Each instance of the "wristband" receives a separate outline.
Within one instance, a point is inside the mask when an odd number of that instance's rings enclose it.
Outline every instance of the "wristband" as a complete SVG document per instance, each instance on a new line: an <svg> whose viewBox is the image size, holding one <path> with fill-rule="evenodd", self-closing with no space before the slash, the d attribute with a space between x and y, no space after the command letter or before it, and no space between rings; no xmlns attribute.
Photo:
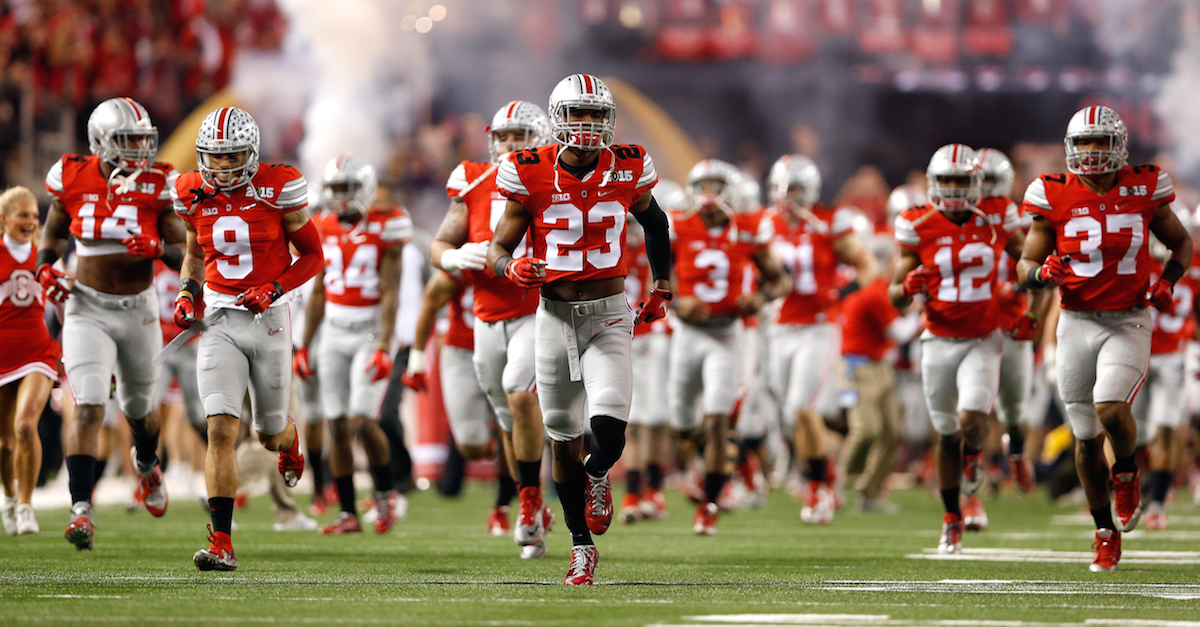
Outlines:
<svg viewBox="0 0 1200 627"><path fill-rule="evenodd" d="M194 301L195 295L200 293L201 289L201 284L197 281L191 278L182 280L178 297L185 297Z"/></svg>
<svg viewBox="0 0 1200 627"><path fill-rule="evenodd" d="M495 274L499 277L505 277L507 268L514 260L511 255L504 255L498 259L494 267L492 268Z"/></svg>
<svg viewBox="0 0 1200 627"><path fill-rule="evenodd" d="M1172 259L1166 263L1160 278L1168 281L1173 285L1181 278L1186 271L1182 264Z"/></svg>
<svg viewBox="0 0 1200 627"><path fill-rule="evenodd" d="M1027 272L1026 282L1028 286L1037 289L1045 288L1050 283L1047 281L1043 281L1038 275L1041 268L1041 264L1031 269Z"/></svg>
<svg viewBox="0 0 1200 627"><path fill-rule="evenodd" d="M40 248L37 254L35 267L39 267L46 264L53 265L58 259L58 255L56 251L48 248Z"/></svg>
<svg viewBox="0 0 1200 627"><path fill-rule="evenodd" d="M408 370L414 372L423 372L425 369L425 355L423 349L418 349L412 348L409 353L407 367Z"/></svg>
<svg viewBox="0 0 1200 627"><path fill-rule="evenodd" d="M181 249L175 246L169 245L164 245L161 259L170 269L177 269L181 266L184 255Z"/></svg>

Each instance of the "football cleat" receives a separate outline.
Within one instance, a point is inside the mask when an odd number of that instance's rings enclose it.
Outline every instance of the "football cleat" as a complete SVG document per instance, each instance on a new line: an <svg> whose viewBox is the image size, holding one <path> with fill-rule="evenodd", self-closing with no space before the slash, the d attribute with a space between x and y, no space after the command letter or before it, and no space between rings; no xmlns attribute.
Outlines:
<svg viewBox="0 0 1200 627"><path fill-rule="evenodd" d="M585 471L587 485L585 499L585 519L590 532L597 535L603 535L608 529L611 524L613 516L613 507L609 477L607 471L603 477L594 477Z"/></svg>
<svg viewBox="0 0 1200 627"><path fill-rule="evenodd" d="M1121 543L1120 532L1109 529L1097 529L1095 536L1095 541L1092 547L1095 552L1095 559L1088 569L1092 572L1115 572L1121 555Z"/></svg>
<svg viewBox="0 0 1200 627"><path fill-rule="evenodd" d="M640 506L640 500L637 494L627 493L623 499L622 505L619 511L618 516L622 523L627 524L634 523L642 517L642 512Z"/></svg>
<svg viewBox="0 0 1200 627"><path fill-rule="evenodd" d="M939 554L960 554L962 548L961 544L964 525L960 515L949 513L945 513L943 517L943 526L938 548Z"/></svg>
<svg viewBox="0 0 1200 627"><path fill-rule="evenodd" d="M518 496L519 506L517 524L514 530L514 539L518 545L525 546L533 545L544 540L545 530L545 507L539 486L528 486L521 489Z"/></svg>
<svg viewBox="0 0 1200 627"><path fill-rule="evenodd" d="M293 517L286 521L282 522L277 522L273 524L273 530L277 532L294 531L317 531L320 527L316 520L304 515L303 513L297 512Z"/></svg>
<svg viewBox="0 0 1200 627"><path fill-rule="evenodd" d="M319 530L320 535L340 535L352 533L362 533L362 528L357 516L343 511L335 522Z"/></svg>
<svg viewBox="0 0 1200 627"><path fill-rule="evenodd" d="M802 521L807 524L829 524L833 519L835 508L835 501L832 488L828 484L818 481L808 481L804 489L804 502L800 516Z"/></svg>
<svg viewBox="0 0 1200 627"><path fill-rule="evenodd" d="M289 449L279 452L278 469L288 487L295 487L298 483L303 473L305 465L304 456L300 450L300 444L298 434L292 445Z"/></svg>
<svg viewBox="0 0 1200 627"><path fill-rule="evenodd" d="M209 533L208 539L210 543L209 548L198 551L194 554L193 559L196 569L204 571L234 571L238 566L229 534L221 532L212 532L211 525L208 525Z"/></svg>
<svg viewBox="0 0 1200 627"><path fill-rule="evenodd" d="M1156 501L1151 501L1146 508L1144 523L1147 530L1166 530L1168 527L1168 519L1161 503Z"/></svg>
<svg viewBox="0 0 1200 627"><path fill-rule="evenodd" d="M717 531L716 524L719 513L719 507L714 503L709 503L698 507L695 512L693 523L693 531L695 535L716 535Z"/></svg>
<svg viewBox="0 0 1200 627"><path fill-rule="evenodd" d="M962 494L969 497L975 495L983 484L986 476L983 461L983 452L970 455L964 455L963 462Z"/></svg>
<svg viewBox="0 0 1200 627"><path fill-rule="evenodd" d="M386 493L378 493L375 500L379 508L379 514L373 524L376 533L381 534L388 532L402 516L400 514L400 495L393 490ZM406 514L406 506L404 509Z"/></svg>
<svg viewBox="0 0 1200 627"><path fill-rule="evenodd" d="M309 507L309 514L314 517L318 517L326 515L328 512L328 503L322 494L315 494Z"/></svg>
<svg viewBox="0 0 1200 627"><path fill-rule="evenodd" d="M639 506L643 519L650 520L663 520L667 518L669 514L664 494L660 491L652 488L647 488L639 502Z"/></svg>
<svg viewBox="0 0 1200 627"><path fill-rule="evenodd" d="M2 510L2 518L5 531L10 535L17 535L17 518L16 513L17 503L15 499L10 500L6 500Z"/></svg>
<svg viewBox="0 0 1200 627"><path fill-rule="evenodd" d="M582 545L572 547L571 564L564 580L564 585L592 585L594 581L594 572L598 559L598 549L593 545Z"/></svg>
<svg viewBox="0 0 1200 627"><path fill-rule="evenodd" d="M1114 498L1114 510L1118 520L1119 531L1127 532L1133 530L1136 526L1142 513L1140 505L1140 471L1135 471L1131 473L1112 474L1112 479Z"/></svg>
<svg viewBox="0 0 1200 627"><path fill-rule="evenodd" d="M510 507L506 505L496 507L489 512L487 523L488 534L497 537L502 537L511 533L511 527L509 520Z"/></svg>
<svg viewBox="0 0 1200 627"><path fill-rule="evenodd" d="M555 520L555 515L552 509L547 505L543 505L542 516L543 526L545 533L551 531Z"/></svg>
<svg viewBox="0 0 1200 627"><path fill-rule="evenodd" d="M16 515L16 533L20 535L35 534L41 531L34 515L34 510L31 504L23 504L17 506Z"/></svg>
<svg viewBox="0 0 1200 627"><path fill-rule="evenodd" d="M169 500L158 459L150 468L145 468L137 461L136 452L136 446L129 451L131 456L135 461L136 470L139 476L140 497L147 510L155 517L162 517L167 509Z"/></svg>
<svg viewBox="0 0 1200 627"><path fill-rule="evenodd" d="M978 495L968 497L964 497L962 508L962 518L965 530L972 531L983 531L987 529L988 525L988 520L987 515L981 502Z"/></svg>
<svg viewBox="0 0 1200 627"><path fill-rule="evenodd" d="M94 531L92 519L92 507L90 503L80 502L72 506L72 519L63 536L79 550L89 550L93 549Z"/></svg>
<svg viewBox="0 0 1200 627"><path fill-rule="evenodd" d="M533 544L522 546L520 550L520 559L537 559L544 558L547 554L547 546L544 538Z"/></svg>
<svg viewBox="0 0 1200 627"><path fill-rule="evenodd" d="M126 503L125 508L126 512L132 513L146 508L145 503L143 488L140 483L135 484L134 490L129 501Z"/></svg>
<svg viewBox="0 0 1200 627"><path fill-rule="evenodd" d="M1021 492L1028 493L1032 492L1036 488L1035 475L1032 462L1027 455L1010 455L1009 460L1012 476L1015 481L1018 488Z"/></svg>

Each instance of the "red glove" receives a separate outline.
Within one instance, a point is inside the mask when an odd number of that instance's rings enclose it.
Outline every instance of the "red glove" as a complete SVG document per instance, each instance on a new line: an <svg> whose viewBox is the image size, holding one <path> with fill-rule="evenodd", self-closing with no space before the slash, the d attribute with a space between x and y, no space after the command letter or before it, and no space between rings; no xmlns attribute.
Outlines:
<svg viewBox="0 0 1200 627"><path fill-rule="evenodd" d="M307 346L300 346L295 350L293 360L293 371L304 381L309 381L313 375L313 370L310 361L309 354L309 350Z"/></svg>
<svg viewBox="0 0 1200 627"><path fill-rule="evenodd" d="M941 281L941 276L940 271L935 268L922 267L910 271L905 277L903 281L903 291L905 295L912 296L918 293L926 293L939 285Z"/></svg>
<svg viewBox="0 0 1200 627"><path fill-rule="evenodd" d="M664 290L656 288L651 291L647 301L643 301L639 303L639 308L635 317L635 324L649 323L666 317L670 301L673 299L673 293L668 290Z"/></svg>
<svg viewBox="0 0 1200 627"><path fill-rule="evenodd" d="M1061 284L1065 279L1069 257L1060 257L1056 255L1049 255L1043 262L1039 268L1036 275L1039 280L1048 283Z"/></svg>
<svg viewBox="0 0 1200 627"><path fill-rule="evenodd" d="M392 358L384 348L379 347L372 356L364 372L369 372L374 371L371 381L376 382L389 378L393 368Z"/></svg>
<svg viewBox="0 0 1200 627"><path fill-rule="evenodd" d="M56 269L50 263L45 263L36 269L35 275L37 280L41 285L44 291L44 295L52 302L58 304L62 303L68 298L70 291L66 281L66 275L62 272Z"/></svg>
<svg viewBox="0 0 1200 627"><path fill-rule="evenodd" d="M406 371L402 376L402 383L414 391L421 392L425 391L427 387L425 371L420 372Z"/></svg>
<svg viewBox="0 0 1200 627"><path fill-rule="evenodd" d="M1174 310L1173 291L1174 285L1168 280L1160 278L1152 287L1148 295L1148 299L1151 305L1163 312L1170 312Z"/></svg>
<svg viewBox="0 0 1200 627"><path fill-rule="evenodd" d="M538 288L546 282L545 262L534 258L523 257L511 261L505 269L505 277L523 287L527 289Z"/></svg>
<svg viewBox="0 0 1200 627"><path fill-rule="evenodd" d="M281 285L277 281L243 291L236 299L234 305L243 306L252 313L261 315L276 300L284 293Z"/></svg>
<svg viewBox="0 0 1200 627"><path fill-rule="evenodd" d="M1029 341L1035 338L1040 322L1036 316L1030 312L1026 312L1021 315L1013 326L1009 331L1013 340L1022 341Z"/></svg>
<svg viewBox="0 0 1200 627"><path fill-rule="evenodd" d="M159 258L163 256L164 251L164 247L161 239L142 233L135 233L122 241L130 254L148 258Z"/></svg>
<svg viewBox="0 0 1200 627"><path fill-rule="evenodd" d="M174 320L175 324L184 329L189 328L197 319L197 314L195 305L192 299L181 295L175 300Z"/></svg>

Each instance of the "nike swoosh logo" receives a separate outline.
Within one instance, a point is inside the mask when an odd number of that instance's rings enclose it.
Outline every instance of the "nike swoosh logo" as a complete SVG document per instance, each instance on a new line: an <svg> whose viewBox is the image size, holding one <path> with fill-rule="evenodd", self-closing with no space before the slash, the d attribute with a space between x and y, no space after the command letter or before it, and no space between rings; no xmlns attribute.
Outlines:
<svg viewBox="0 0 1200 627"><path fill-rule="evenodd" d="M603 190L605 191L600 191L597 193L597 197L602 197L608 195L612 191L614 190Z"/></svg>
<svg viewBox="0 0 1200 627"><path fill-rule="evenodd" d="M268 329L268 335L270 336L274 336L283 330L282 328L271 328L273 329Z"/></svg>

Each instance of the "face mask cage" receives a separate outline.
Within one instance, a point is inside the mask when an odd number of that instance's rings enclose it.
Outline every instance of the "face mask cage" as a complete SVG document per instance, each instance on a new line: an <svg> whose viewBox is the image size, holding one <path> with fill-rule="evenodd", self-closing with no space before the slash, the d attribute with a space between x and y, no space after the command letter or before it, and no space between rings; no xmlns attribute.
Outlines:
<svg viewBox="0 0 1200 627"><path fill-rule="evenodd" d="M1127 154L1124 138L1118 135L1079 134L1065 137L1066 159L1068 170L1074 174L1091 175L1107 174L1118 170L1125 165ZM1108 149L1083 149L1078 146L1078 142L1084 139L1093 140L1098 138L1107 141Z"/></svg>
<svg viewBox="0 0 1200 627"><path fill-rule="evenodd" d="M358 180L342 180L327 181L323 188L323 196L327 207L339 215L346 215L363 212L366 208L362 198L363 186Z"/></svg>
<svg viewBox="0 0 1200 627"><path fill-rule="evenodd" d="M158 148L158 132L156 128L147 130L135 130L113 131L105 142L101 154L102 159L115 167L128 172L140 169L146 169L155 159Z"/></svg>
<svg viewBox="0 0 1200 627"><path fill-rule="evenodd" d="M510 152L537 147L537 134L532 128L517 126L494 129L489 133L489 154L493 163L498 163L503 156ZM520 131L522 136L516 140L499 140L497 133Z"/></svg>
<svg viewBox="0 0 1200 627"><path fill-rule="evenodd" d="M554 132L556 140L568 147L584 150L599 150L610 147L613 142L615 126L615 109L611 107L599 109L593 105L583 106L576 104L560 104L555 108L554 123ZM575 113L583 110L603 112L603 117L598 121L587 120L571 121Z"/></svg>
<svg viewBox="0 0 1200 627"><path fill-rule="evenodd" d="M249 182L257 168L257 160L252 150L246 148L213 150L197 147L197 163L203 179L206 183L215 189L233 189L241 186ZM243 154L243 160L241 164L227 168L218 168L213 165L212 158L217 155L229 155L231 154ZM222 174L230 174L229 181L223 182L217 177Z"/></svg>
<svg viewBox="0 0 1200 627"><path fill-rule="evenodd" d="M969 174L945 174L928 176L928 193L930 201L938 210L954 212L967 211L975 207L981 198L981 192L982 172L976 171Z"/></svg>

